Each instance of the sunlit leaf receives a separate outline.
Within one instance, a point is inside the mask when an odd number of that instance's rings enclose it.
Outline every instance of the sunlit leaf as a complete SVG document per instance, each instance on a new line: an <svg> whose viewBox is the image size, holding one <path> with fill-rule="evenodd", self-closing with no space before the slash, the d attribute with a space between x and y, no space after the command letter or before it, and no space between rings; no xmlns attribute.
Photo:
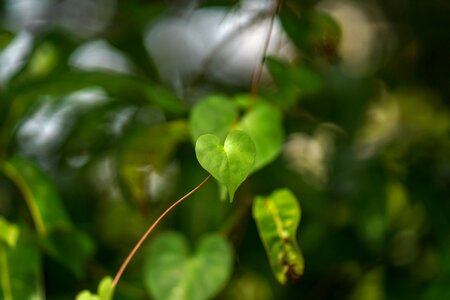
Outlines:
<svg viewBox="0 0 450 300"><path fill-rule="evenodd" d="M282 189L274 192L268 197L257 197L254 202L253 207L253 216L257 225L259 234L265 247L273 271L279 282L284 284L289 280L297 280L303 274L304 262L302 254L296 240L296 233L301 217L301 212L299 204L295 196L288 189Z"/></svg>
<svg viewBox="0 0 450 300"><path fill-rule="evenodd" d="M3 171L19 188L27 204L37 230L40 235L46 235L51 231L55 229L69 229L71 225L66 212L53 184L46 174L34 163L27 159L19 157L15 157L0 165Z"/></svg>
<svg viewBox="0 0 450 300"><path fill-rule="evenodd" d="M75 299L78 300L109 300L113 299L114 292L114 288L112 285L112 279L109 277L105 277L100 282L98 287L97 294L92 294L90 291L86 290L83 291L78 294Z"/></svg>
<svg viewBox="0 0 450 300"><path fill-rule="evenodd" d="M213 298L224 286L230 277L232 269L232 251L228 241L217 235L209 235L203 238L199 243L195 252L190 254L188 242L184 236L178 233L171 232L161 235L156 239L151 246L146 263L144 267L144 278L146 287L155 300L204 300Z"/></svg>
<svg viewBox="0 0 450 300"><path fill-rule="evenodd" d="M225 140L223 145L217 136L210 134L201 135L197 141L195 150L198 160L203 168L207 170L214 178L227 187L230 201L232 201L236 190L239 186L247 177L250 173L253 167L255 161L256 153L255 145L251 138L244 131L235 130L230 133Z"/></svg>
<svg viewBox="0 0 450 300"><path fill-rule="evenodd" d="M25 227L20 227L20 233L16 245L10 247L0 242L0 299L10 300L29 299L44 299L40 280L41 272L41 264L39 252L34 239Z"/></svg>
<svg viewBox="0 0 450 300"><path fill-rule="evenodd" d="M223 96L214 95L200 102L192 109L189 122L191 131L191 136L195 142L202 134L214 134L222 141L225 139L237 117L237 111L232 101Z"/></svg>
<svg viewBox="0 0 450 300"><path fill-rule="evenodd" d="M255 143L256 153L255 163L252 169L257 170L271 162L279 153L283 144L284 134L282 126L282 117L280 112L275 107L263 102L258 102L241 120L237 127L239 129L247 133Z"/></svg>
<svg viewBox="0 0 450 300"><path fill-rule="evenodd" d="M10 247L14 247L16 245L18 237L19 237L19 231L18 227L14 224L9 223L9 222L2 217L0 217L0 242L4 243Z"/></svg>

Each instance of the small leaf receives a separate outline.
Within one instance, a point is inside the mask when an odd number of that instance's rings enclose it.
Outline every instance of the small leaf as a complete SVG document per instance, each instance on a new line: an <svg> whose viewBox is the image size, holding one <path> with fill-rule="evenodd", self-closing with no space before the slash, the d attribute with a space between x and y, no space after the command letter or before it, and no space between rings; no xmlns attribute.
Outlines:
<svg viewBox="0 0 450 300"><path fill-rule="evenodd" d="M212 96L198 103L192 110L189 121L193 140L196 141L201 135L208 134L214 134L223 142L230 130L234 121L237 119L237 111L232 101L223 96L219 96Z"/></svg>
<svg viewBox="0 0 450 300"><path fill-rule="evenodd" d="M113 282L111 277L106 277L104 278L103 278L99 285L98 290L98 292L99 300L109 300L113 298L114 291Z"/></svg>
<svg viewBox="0 0 450 300"><path fill-rule="evenodd" d="M185 237L179 233L171 232L159 236L153 243L150 248L147 261L144 267L144 272L145 284L151 295L157 300L204 300L213 298L224 286L231 274L232 268L232 251L228 242L219 235L209 235L203 238L198 245L197 250L191 255L189 255L188 243Z"/></svg>
<svg viewBox="0 0 450 300"><path fill-rule="evenodd" d="M284 136L281 113L274 107L267 103L260 101L244 116L238 125L238 129L242 130L248 134L255 144L256 154L255 163L253 167L254 171L259 169L271 162L279 153L282 147Z"/></svg>
<svg viewBox="0 0 450 300"><path fill-rule="evenodd" d="M304 262L302 254L296 240L296 233L300 220L301 214L300 207L296 198L289 190L285 189L274 191L268 198L260 197L256 198L253 205L253 216L257 225L259 234L265 247L268 256L274 273L279 282L283 284L289 279L296 280L303 274Z"/></svg>
<svg viewBox="0 0 450 300"><path fill-rule="evenodd" d="M47 235L51 230L58 229L66 229L71 227L71 223L53 184L46 174L33 162L27 159L19 157L15 157L0 166L3 171L20 189L25 199L38 232L42 236Z"/></svg>
<svg viewBox="0 0 450 300"><path fill-rule="evenodd" d="M0 299L10 300L29 299L44 299L44 295L42 295L42 288L40 279L42 274L41 265L41 260L38 248L36 244L34 236L26 226L21 226L17 229L21 231L14 247L10 247L0 242Z"/></svg>
<svg viewBox="0 0 450 300"><path fill-rule="evenodd" d="M0 242L4 242L7 245L12 248L16 245L19 235L19 231L20 232L17 226L8 222L7 220L2 217L0 217Z"/></svg>
<svg viewBox="0 0 450 300"><path fill-rule="evenodd" d="M78 300L99 300L97 296L92 294L92 293L87 290L84 290L78 294L75 299Z"/></svg>
<svg viewBox="0 0 450 300"><path fill-rule="evenodd" d="M114 289L112 285L112 281L111 277L107 276L109 277L104 277L99 284L98 289L98 294L93 294L89 291L88 290L84 290L79 293L78 294L75 299L78 300L109 300L113 299Z"/></svg>
<svg viewBox="0 0 450 300"><path fill-rule="evenodd" d="M232 201L236 190L239 186L247 177L250 173L254 164L256 154L255 145L252 140L245 132L236 130L228 135L223 146L217 136L210 134L202 135L197 141L195 150L198 160L203 168L205 169L215 178L227 188L230 200Z"/></svg>

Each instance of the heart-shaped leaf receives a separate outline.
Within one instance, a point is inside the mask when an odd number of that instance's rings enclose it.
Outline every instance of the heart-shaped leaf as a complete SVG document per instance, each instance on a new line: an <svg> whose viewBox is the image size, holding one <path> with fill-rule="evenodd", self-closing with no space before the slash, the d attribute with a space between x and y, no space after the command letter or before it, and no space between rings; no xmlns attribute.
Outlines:
<svg viewBox="0 0 450 300"><path fill-rule="evenodd" d="M172 232L160 235L151 245L147 260L144 267L144 276L145 284L153 298L157 300L203 300L213 298L224 286L231 274L232 268L232 259L233 255L229 243L219 235L209 235L202 239L199 244L196 251L190 256L189 251L188 242L184 236L178 233Z"/></svg>
<svg viewBox="0 0 450 300"><path fill-rule="evenodd" d="M247 177L251 171L255 162L256 152L255 145L250 137L243 131L236 130L229 133L222 146L220 140L217 136L210 134L203 135L198 138L195 149L198 160L203 168L205 169L215 178L227 188L230 200L231 202L238 187Z"/></svg>

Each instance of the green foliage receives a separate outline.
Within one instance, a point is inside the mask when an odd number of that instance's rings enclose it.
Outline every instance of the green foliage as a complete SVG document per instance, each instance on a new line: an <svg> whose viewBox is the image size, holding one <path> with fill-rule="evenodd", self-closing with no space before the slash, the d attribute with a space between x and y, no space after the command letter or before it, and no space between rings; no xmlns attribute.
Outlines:
<svg viewBox="0 0 450 300"><path fill-rule="evenodd" d="M203 135L198 138L195 149L197 157L202 167L208 171L216 179L227 188L230 201L232 201L236 190L239 186L247 177L250 173L255 162L256 151L254 142L244 131L234 130L228 134L223 145L217 136L210 134Z"/></svg>
<svg viewBox="0 0 450 300"><path fill-rule="evenodd" d="M300 207L298 201L293 193L286 189L274 191L269 197L258 197L254 200L253 209L253 216L257 224L259 233L264 245L274 273L280 283L285 283L289 280L298 280L303 273L304 269L304 259L297 243L296 236L297 229L300 221L301 213Z"/></svg>
<svg viewBox="0 0 450 300"><path fill-rule="evenodd" d="M17 240L19 236L19 232L20 232L17 226L8 222L2 217L0 217L0 241L10 247L15 247Z"/></svg>
<svg viewBox="0 0 450 300"><path fill-rule="evenodd" d="M10 230L21 232L15 238L14 244L8 245L2 242L0 244L0 298L5 300L26 299L38 298L39 299L43 298L41 287L42 281L40 270L41 268L41 255L30 230L24 226L19 226L12 224L8 224Z"/></svg>
<svg viewBox="0 0 450 300"><path fill-rule="evenodd" d="M258 95L246 84L231 86L238 78L220 81L230 71L241 68L238 58L247 51L247 40L231 48L234 36L257 27L264 13L242 23L238 31L229 30L222 44L201 61L205 64L195 71L195 78L184 77L183 68L196 63L186 54L173 82L163 82L153 65L175 65L173 61L151 61L143 40L149 26L171 14L165 0L143 1L117 1L109 25L99 26L105 8L88 9L106 1L91 1L66 20L69 1L30 1L35 5L49 5L48 9L26 9L7 0L0 10L0 222L0 299L73 299L80 289L100 284L97 292L81 291L76 300L112 299L112 280L103 276L115 273L138 239L163 211L204 179L206 169L220 184L209 181L166 216L141 250L137 252L114 291L114 297L121 300L176 299L260 300L307 299L450 299L450 204L450 125L448 63L449 18L448 8L443 1L404 1L402 12L388 0L362 1L281 1L279 19L295 49L280 48L280 52L294 52L285 60L272 53L266 56ZM85 69L73 63L74 54L89 42L107 43L131 67L125 72L92 67L97 63L112 64L123 61L94 51L87 56L94 58ZM219 26L230 25L233 14L242 7L235 1L209 0L205 6L228 5ZM189 26L182 11L176 11L175 27ZM167 33L173 46L186 47L176 39L188 37ZM203 52L207 45L197 45L189 50ZM16 44L23 37L29 36L29 45ZM233 203L216 200L228 196ZM296 232L302 214L301 234ZM279 44L273 38L269 50ZM224 66L216 54L229 62ZM195 240L196 251L188 250ZM249 222L252 209L255 223Z"/></svg>
<svg viewBox="0 0 450 300"><path fill-rule="evenodd" d="M68 217L56 192L52 182L39 168L36 164L29 160L19 157L14 157L3 163L2 168L5 174L9 176L17 185L20 189L27 203L37 230L43 236L47 235L51 230L60 229L66 229L71 226Z"/></svg>
<svg viewBox="0 0 450 300"><path fill-rule="evenodd" d="M284 133L282 125L282 117L280 112L272 106L262 101L255 104L243 117L237 125L237 129L241 130L248 134L253 141L255 145L256 156L253 171L256 171L274 160L280 152L284 139Z"/></svg>
<svg viewBox="0 0 450 300"><path fill-rule="evenodd" d="M212 96L201 101L193 108L190 114L190 121L189 119L191 133L194 143L201 135L208 134L215 134L223 143L230 129L237 118L237 111L233 103L227 97L221 96Z"/></svg>
<svg viewBox="0 0 450 300"><path fill-rule="evenodd" d="M150 247L144 269L144 280L147 288L151 295L157 300L179 300L183 299L204 300L213 298L224 286L231 274L232 268L233 254L230 244L222 237L215 234L206 236L200 240L194 253L190 253L187 239L180 233L171 232L162 234L156 238Z"/></svg>
<svg viewBox="0 0 450 300"><path fill-rule="evenodd" d="M98 287L97 294L93 294L87 290L85 290L81 292L77 295L75 299L78 300L113 300L114 288L112 285L112 279L109 277L104 277L100 282Z"/></svg>
<svg viewBox="0 0 450 300"><path fill-rule="evenodd" d="M303 50L309 55L320 54L318 55L330 60L335 60L338 56L338 44L341 38L341 29L335 20L329 14L312 9L308 9L301 12L301 17L297 16L293 13L281 13L281 19L285 29L298 47Z"/></svg>

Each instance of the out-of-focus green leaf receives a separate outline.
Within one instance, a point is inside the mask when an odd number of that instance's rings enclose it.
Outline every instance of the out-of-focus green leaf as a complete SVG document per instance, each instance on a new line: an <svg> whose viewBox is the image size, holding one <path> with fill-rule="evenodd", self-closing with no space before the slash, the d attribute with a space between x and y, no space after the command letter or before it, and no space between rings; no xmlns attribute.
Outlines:
<svg viewBox="0 0 450 300"><path fill-rule="evenodd" d="M302 96L313 94L318 92L323 86L323 80L320 75L304 64L300 65L294 65L283 62L274 58L270 57L266 59L266 64L273 77L277 87L276 91L269 94L270 99L276 104L282 108L288 108L295 104L299 99Z"/></svg>
<svg viewBox="0 0 450 300"><path fill-rule="evenodd" d="M228 280L232 270L232 258L233 256L231 247L227 241L218 235L209 235L204 237L199 243L196 251L190 256L189 251L188 242L184 236L178 233L173 232L161 235L156 239L151 246L146 263L144 267L144 278L146 287L155 300L204 300L213 298L224 286Z"/></svg>
<svg viewBox="0 0 450 300"><path fill-rule="evenodd" d="M166 112L175 115L179 115L185 113L187 108L185 104L176 97L172 92L162 87L132 76L113 73L91 72L72 72L60 74L54 77L47 77L37 81L32 84L28 83L11 87L4 95L6 102L11 103L18 98L21 101L15 101L14 105L20 106L20 110L16 108L12 111L15 115L9 116L10 122L21 118L31 104L43 95L50 95L56 97L62 97L81 89L92 87L102 87L112 97L118 100L125 100L129 103L137 99L141 99L151 104L156 106Z"/></svg>
<svg viewBox="0 0 450 300"><path fill-rule="evenodd" d="M43 243L44 246L49 255L66 267L76 275L81 277L85 269L85 262L92 257L95 251L93 242L89 236L83 232L75 229L60 232L56 230L44 238Z"/></svg>
<svg viewBox="0 0 450 300"><path fill-rule="evenodd" d="M0 299L9 300L32 299L44 299L40 285L41 263L38 249L34 239L25 227L21 227L19 236L16 245L12 247L10 247L0 242Z"/></svg>
<svg viewBox="0 0 450 300"><path fill-rule="evenodd" d="M97 294L92 294L89 290L85 290L81 292L76 296L76 300L109 300L113 299L114 292L114 288L112 285L112 281L111 277L105 277L100 282L98 287Z"/></svg>
<svg viewBox="0 0 450 300"><path fill-rule="evenodd" d="M384 274L383 269L379 268L370 271L364 274L349 298L351 300L379 300L386 299L384 292L383 281L384 283Z"/></svg>
<svg viewBox="0 0 450 300"><path fill-rule="evenodd" d="M252 272L246 270L244 273L236 275L227 286L227 287L219 299L226 300L230 299L249 300L271 300L275 299L269 281L265 277L258 273Z"/></svg>
<svg viewBox="0 0 450 300"><path fill-rule="evenodd" d="M30 77L34 77L39 78L45 76L50 73L55 66L57 62L58 58L58 53L54 46L50 43L43 43L37 47L32 56L26 71L28 71Z"/></svg>
<svg viewBox="0 0 450 300"><path fill-rule="evenodd" d="M300 221L301 215L300 205L293 193L286 189L281 189L274 192L268 197L257 197L254 202L253 207L253 216L257 225L259 234L265 247L268 256L274 273L279 282L285 284L289 279L296 280L303 274L304 266L304 259L296 240L296 232Z"/></svg>
<svg viewBox="0 0 450 300"><path fill-rule="evenodd" d="M214 134L222 141L225 139L237 117L237 111L233 102L224 96L214 95L200 102L192 109L189 122L192 138L194 142L203 134Z"/></svg>
<svg viewBox="0 0 450 300"><path fill-rule="evenodd" d="M302 11L301 16L296 16L292 14L283 12L280 15L284 28L294 43L303 51L309 55L319 55L333 61L337 59L337 48L342 34L339 25L330 15L313 9Z"/></svg>
<svg viewBox="0 0 450 300"><path fill-rule="evenodd" d="M0 217L0 242L4 243L10 247L14 247L16 245L18 237L19 237L19 230L17 226L13 224L10 223L2 217Z"/></svg>
<svg viewBox="0 0 450 300"><path fill-rule="evenodd" d="M247 177L250 173L254 165L256 154L255 144L249 136L244 132L239 130L234 130L228 135L223 145L217 136L210 134L203 135L198 138L195 149L198 160L203 168L209 172L210 174L227 188L230 200L232 201L236 190L239 186Z"/></svg>
<svg viewBox="0 0 450 300"><path fill-rule="evenodd" d="M283 144L284 134L282 126L282 117L280 112L275 108L269 104L262 102L257 102L253 108L242 118L237 127L238 129L242 130L248 134L255 144L256 154L255 163L253 167L253 171L257 170L271 162L279 153Z"/></svg>
<svg viewBox="0 0 450 300"><path fill-rule="evenodd" d="M187 124L183 121L169 122L149 128L139 129L128 137L123 143L119 154L120 174L122 179L134 198L140 203L148 201L148 193L145 184L149 179L149 172L163 172L171 160L177 145L181 142L188 139L188 129Z"/></svg>
<svg viewBox="0 0 450 300"><path fill-rule="evenodd" d="M71 225L67 214L64 208L52 182L44 172L33 162L24 158L16 156L12 158L0 165L4 173L18 186L24 197L29 209L37 230L40 235L44 236L54 229L68 229Z"/></svg>

